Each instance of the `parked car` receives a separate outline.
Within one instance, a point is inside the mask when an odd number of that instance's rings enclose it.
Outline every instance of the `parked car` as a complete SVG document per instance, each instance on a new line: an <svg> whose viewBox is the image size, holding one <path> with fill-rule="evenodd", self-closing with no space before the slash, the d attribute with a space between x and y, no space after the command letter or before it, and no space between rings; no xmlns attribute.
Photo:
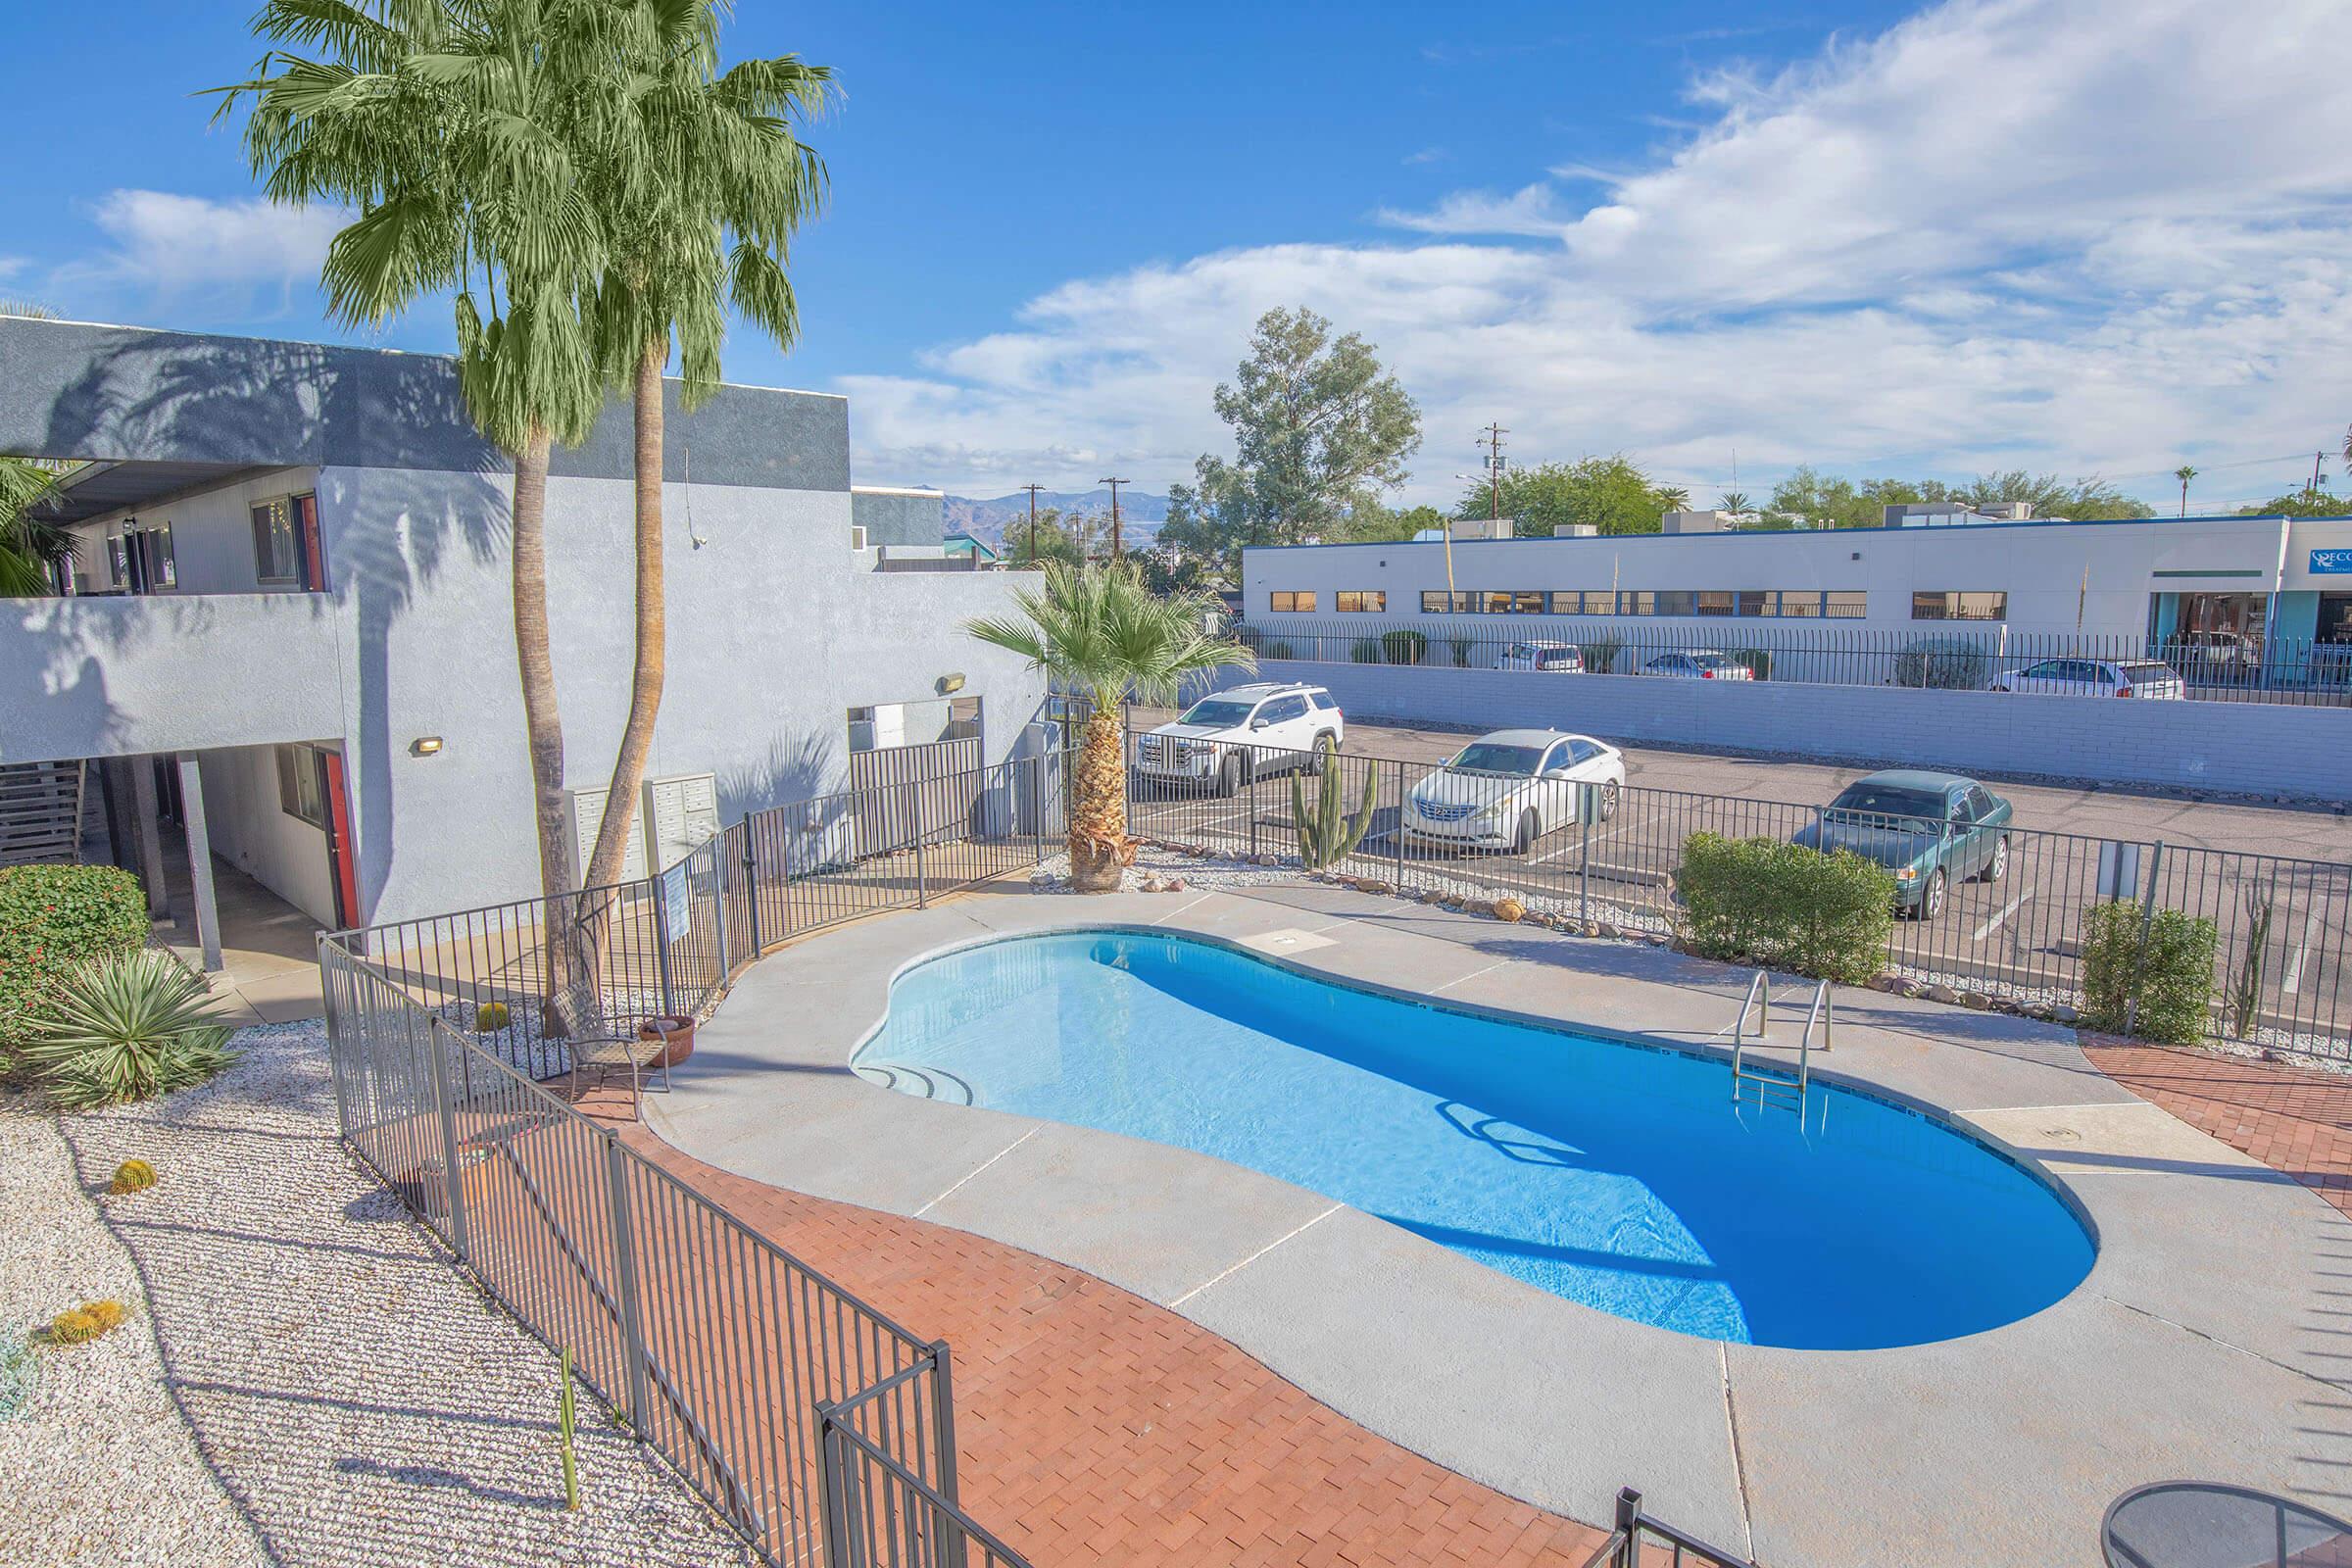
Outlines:
<svg viewBox="0 0 2352 1568"><path fill-rule="evenodd" d="M1641 674L1691 679L1753 680L1755 674L1747 665L1718 650L1692 650L1658 655L1642 664Z"/></svg>
<svg viewBox="0 0 2352 1568"><path fill-rule="evenodd" d="M2063 658L2046 660L2001 675L1992 682L1992 690L2008 692L2179 700L2186 697L2185 684L2180 673L2164 662L2149 661Z"/></svg>
<svg viewBox="0 0 2352 1568"><path fill-rule="evenodd" d="M2265 658L2260 641L2243 633L2225 631L2176 631L2166 642L2167 659L2187 676L2209 683L2244 683L2256 679L2262 672Z"/></svg>
<svg viewBox="0 0 2352 1568"><path fill-rule="evenodd" d="M1406 835L1455 845L1526 851L1543 835L1578 821L1581 800L1592 799L1594 821L1614 815L1627 771L1620 751L1592 737L1535 728L1494 731L1471 743L1442 767L1419 780L1407 795L1401 818Z"/></svg>
<svg viewBox="0 0 2352 1568"><path fill-rule="evenodd" d="M1884 864L1895 878L1897 914L1930 920L1941 912L1951 881L1960 880L2001 881L2009 860L2008 832L2014 814L2010 803L1970 778L1942 772L1901 769L1876 772L1849 784L1793 842L1828 854L1843 849Z"/></svg>
<svg viewBox="0 0 2352 1568"><path fill-rule="evenodd" d="M1496 661L1496 669L1568 673L1583 673L1587 667L1581 651L1576 645L1553 641L1518 641L1510 644Z"/></svg>
<svg viewBox="0 0 2352 1568"><path fill-rule="evenodd" d="M1327 736L1335 749L1345 741L1345 722L1341 709L1326 688L1299 683L1260 683L1234 687L1200 699L1176 718L1137 738L1133 768L1140 780L1213 784L1219 794L1230 796L1254 777L1316 767L1320 740Z"/></svg>

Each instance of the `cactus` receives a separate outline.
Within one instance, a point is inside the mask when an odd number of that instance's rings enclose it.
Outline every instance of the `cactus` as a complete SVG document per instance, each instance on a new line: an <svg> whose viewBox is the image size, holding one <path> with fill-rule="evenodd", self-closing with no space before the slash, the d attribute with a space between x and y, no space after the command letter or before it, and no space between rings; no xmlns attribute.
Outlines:
<svg viewBox="0 0 2352 1568"><path fill-rule="evenodd" d="M1293 811L1302 864L1311 871L1344 859L1359 845L1372 823L1376 808L1377 772L1366 770L1362 800L1352 819L1346 810L1343 780L1337 762L1337 749L1327 735L1316 740L1316 770L1320 775L1319 796L1314 809L1310 813L1301 777L1295 774L1292 781Z"/></svg>
<svg viewBox="0 0 2352 1568"><path fill-rule="evenodd" d="M116 1168L107 1191L117 1196L144 1191L157 1185L158 1176L151 1164L143 1159L132 1158L123 1161Z"/></svg>
<svg viewBox="0 0 2352 1568"><path fill-rule="evenodd" d="M482 1004L476 1010L474 1020L474 1031L481 1034L495 1033L508 1027L511 1021L510 1009L506 1004L494 1001Z"/></svg>
<svg viewBox="0 0 2352 1568"><path fill-rule="evenodd" d="M580 1503L574 1445L575 1431L575 1404L572 1349L566 1345L562 1351L562 1379L558 1410L562 1468L566 1511L578 1511Z"/></svg>
<svg viewBox="0 0 2352 1568"><path fill-rule="evenodd" d="M2242 940L2242 959L2230 977L2227 1005L2233 1034L2240 1039L2248 1039L2259 1014L2265 987L2268 944L2275 916L2274 903L2257 888L2249 886L2244 893L2246 915Z"/></svg>
<svg viewBox="0 0 2352 1568"><path fill-rule="evenodd" d="M110 1299L86 1302L56 1315L49 1326L48 1339L55 1345L77 1345L97 1339L120 1325L125 1311L121 1301Z"/></svg>

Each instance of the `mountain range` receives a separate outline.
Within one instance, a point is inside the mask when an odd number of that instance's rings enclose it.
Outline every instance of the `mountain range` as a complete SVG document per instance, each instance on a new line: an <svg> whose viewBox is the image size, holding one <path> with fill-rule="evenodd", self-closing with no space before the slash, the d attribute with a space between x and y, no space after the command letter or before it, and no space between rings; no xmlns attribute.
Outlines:
<svg viewBox="0 0 2352 1568"><path fill-rule="evenodd" d="M1002 546L1007 528L1025 522L1030 514L1030 495L1024 491L987 500L948 494L943 503L947 532L965 533L994 547ZM1166 516L1168 497L1123 487L1118 501L1123 533L1130 543L1148 545ZM1036 503L1039 513L1051 508L1064 513L1108 517L1111 498L1106 487L1088 492L1037 492Z"/></svg>

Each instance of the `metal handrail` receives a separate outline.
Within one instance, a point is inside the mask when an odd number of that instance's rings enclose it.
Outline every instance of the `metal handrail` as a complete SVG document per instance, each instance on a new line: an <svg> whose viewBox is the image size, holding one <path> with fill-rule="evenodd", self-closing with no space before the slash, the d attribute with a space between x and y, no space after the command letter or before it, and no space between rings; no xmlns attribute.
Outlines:
<svg viewBox="0 0 2352 1568"><path fill-rule="evenodd" d="M1814 1024L1818 1020L1821 1026L1821 1049L1826 1053L1832 1049L1833 1004L1829 980L1825 978L1818 982L1808 1013L1800 1055L1800 1064L1805 1051L1809 1052L1813 1035Z"/></svg>
<svg viewBox="0 0 2352 1568"><path fill-rule="evenodd" d="M1759 968L1753 974L1742 999L1733 1031L1733 1050L1732 1072L1734 1098L1738 1097L1739 1085L1742 1078L1747 1020L1752 1007L1757 1017L1756 1039L1761 1044L1769 1027L1769 976L1766 970Z"/></svg>

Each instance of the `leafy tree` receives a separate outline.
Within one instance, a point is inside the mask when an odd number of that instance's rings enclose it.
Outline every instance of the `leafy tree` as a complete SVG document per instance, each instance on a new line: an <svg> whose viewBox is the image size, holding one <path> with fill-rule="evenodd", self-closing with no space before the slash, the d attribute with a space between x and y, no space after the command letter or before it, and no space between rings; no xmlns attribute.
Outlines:
<svg viewBox="0 0 2352 1568"><path fill-rule="evenodd" d="M1514 518L1519 536L1548 536L1561 524L1590 523L1605 534L1657 533L1663 512L1687 508L1690 494L1682 487L1655 483L1631 458L1617 454L1606 457L1589 456L1573 464L1547 463L1533 468L1506 470L1500 484L1500 514ZM1490 516L1495 503L1489 484L1480 480L1466 489L1454 512L1456 518Z"/></svg>
<svg viewBox="0 0 2352 1568"><path fill-rule="evenodd" d="M1978 507L2020 502L2031 503L2035 516L2083 521L2148 516L2148 506L2094 477L2066 481L2051 473L2032 474L2020 469L1991 475L1982 475L1954 496Z"/></svg>
<svg viewBox="0 0 2352 1568"><path fill-rule="evenodd" d="M2240 509L2238 515L2305 517L2339 516L2352 513L2352 503L2325 488L2307 485L2298 491L2278 497L2259 505Z"/></svg>
<svg viewBox="0 0 2352 1568"><path fill-rule="evenodd" d="M1012 568L1024 568L1054 561L1073 565L1108 555L1108 517L1049 507L1038 512L1033 538L1031 522L1024 517L1006 525L1004 558Z"/></svg>
<svg viewBox="0 0 2352 1568"><path fill-rule="evenodd" d="M1018 613L971 620L964 629L984 643L1014 653L1051 676L1055 687L1093 699L1073 772L1068 843L1072 884L1081 892L1113 892L1135 854L1127 829L1121 734L1124 703L1131 697L1152 705L1171 705L1189 677L1230 664L1254 669L1254 655L1236 642L1209 634L1210 613L1222 608L1205 593L1153 594L1134 564L1122 562L1074 567L1049 563L1042 587L1024 587L1014 594Z"/></svg>
<svg viewBox="0 0 2352 1568"><path fill-rule="evenodd" d="M1243 548L1329 538L1361 504L1403 482L1405 459L1421 445L1419 410L1395 376L1383 368L1371 345L1352 332L1334 337L1330 320L1304 308L1272 310L1259 318L1235 381L1216 388L1215 409L1234 433L1236 452L1232 462L1205 453L1197 461L1193 485L1175 484L1159 543L1229 578L1238 577Z"/></svg>
<svg viewBox="0 0 2352 1568"><path fill-rule="evenodd" d="M2092 520L2146 515L2145 506L2094 477L2066 482L2054 474L2034 474L2020 470L1981 476L1964 487L1939 481L1883 478L1860 481L1826 475L1808 466L1800 466L1775 487L1768 510L1819 528L1881 527L1887 506L1950 502L1975 508L2021 502L2030 503L2036 517Z"/></svg>

